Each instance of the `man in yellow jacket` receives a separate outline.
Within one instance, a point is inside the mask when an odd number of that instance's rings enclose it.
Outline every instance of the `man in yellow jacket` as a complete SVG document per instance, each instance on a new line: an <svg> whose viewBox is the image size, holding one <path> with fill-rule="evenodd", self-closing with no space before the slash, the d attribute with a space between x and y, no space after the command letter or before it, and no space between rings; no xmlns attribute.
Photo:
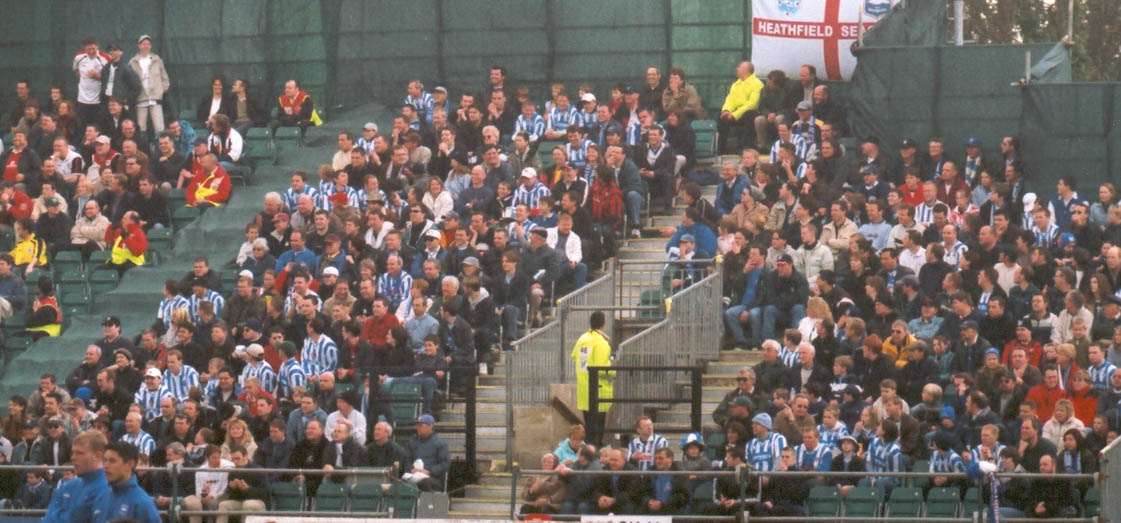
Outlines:
<svg viewBox="0 0 1121 523"><path fill-rule="evenodd" d="M764 84L754 74L755 68L751 62L745 61L736 66L737 81L732 84L724 102L718 122L718 149L721 154L740 153L736 151L729 151L727 147L727 139L733 132L738 136L739 144L755 144L755 138L749 134L754 133L754 122Z"/></svg>
<svg viewBox="0 0 1121 523"><path fill-rule="evenodd" d="M600 371L597 376L597 382L599 403L596 412L590 412L589 395L590 388L588 367L611 366L611 347L606 334L603 330L606 322L603 311L596 311L591 314L589 322L590 329L578 339L573 349L571 357L576 367L578 408L583 411L587 432L587 442L599 446L607 412L610 407L609 401L613 396L612 380L615 372L609 371Z"/></svg>

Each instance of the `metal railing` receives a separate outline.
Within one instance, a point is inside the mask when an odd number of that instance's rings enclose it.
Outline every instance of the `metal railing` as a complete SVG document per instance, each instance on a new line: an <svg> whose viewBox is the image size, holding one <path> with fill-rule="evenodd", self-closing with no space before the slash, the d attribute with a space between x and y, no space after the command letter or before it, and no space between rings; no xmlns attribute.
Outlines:
<svg viewBox="0 0 1121 523"><path fill-rule="evenodd" d="M589 412L599 412L601 402L610 403L617 409L630 410L627 406L655 403L670 405L687 401L690 405L690 428L685 432L700 432L702 428L702 377L705 370L703 366L684 367L674 366L588 366L588 382L592 384L598 383L600 372L614 372L617 380L620 376L635 374L646 374L653 377L644 381L663 381L676 384L679 374L688 374L691 393L687 399L680 397L671 390L669 395L661 396L649 395L640 393L636 396L626 396L630 389L619 390L623 395L614 392L611 398L599 398L599 387L590 386L588 392ZM585 420L588 434L620 433L629 433L633 429L611 429L596 426L598 421L594 418ZM663 428L662 433L670 432Z"/></svg>
<svg viewBox="0 0 1121 523"><path fill-rule="evenodd" d="M1099 472L1101 479L1101 490L1102 494L1101 517L1106 521L1121 521L1121 494L1121 472L1121 438L1116 438L1108 446L1099 453Z"/></svg>
<svg viewBox="0 0 1121 523"><path fill-rule="evenodd" d="M1085 480L1097 481L1101 491L1105 494L1107 482L1103 474L1052 474L1030 473L1000 473L971 477L965 473L833 471L780 471L754 472L745 467L732 471L660 471L656 470L640 471L634 470L614 471L606 470L584 471L567 471L566 475L585 476L691 476L707 478L736 477L740 487L739 506L744 507L749 503L760 501L757 497L748 497L749 493L755 496L763 490L761 480L764 476L774 478L778 477L815 479L842 478L891 477L902 481L927 480L936 477L943 477L950 480L963 481L983 492L990 476L999 479L1039 479L1072 481ZM965 506L968 502L964 499L958 500L962 508L961 517L914 517L886 516L877 512L878 516L754 516L747 512L741 512L735 516L723 516L719 517L679 514L672 515L675 521L706 520L729 520L781 522L828 521L863 521L878 520L908 522L977 522L984 521L985 510L990 506L984 503L983 496L979 496L975 507ZM519 477L562 474L556 470L524 470L514 467L511 476L510 513L512 519L517 520L517 510L520 503L518 497ZM1095 522L1099 519L1087 517L1049 518L1048 521L1079 523ZM581 514L552 514L552 520L579 520ZM1038 519L1000 517L1000 521L1014 523L1033 521ZM1103 521L1119 521L1102 512ZM877 499L877 503L887 505L889 498ZM751 491L747 488L749 484L755 489ZM713 491L714 501L718 492ZM1121 447L1116 441L1114 447Z"/></svg>
<svg viewBox="0 0 1121 523"><path fill-rule="evenodd" d="M382 498L388 505L388 510L347 512L341 513L351 517L384 518L393 516L392 508L395 495L390 487L394 484L403 482L394 473L399 467L361 467L330 470L316 469L262 468L254 467L219 469L196 467L184 467L179 464L170 464L164 467L137 467L133 472L138 476L146 474L169 474L171 491L168 496L170 501L166 508L159 509L160 514L176 520L181 516L240 516L257 515L261 513L242 510L223 510L217 509L187 510L182 507L186 498L196 494L192 492L179 492L181 476L194 474L199 472L218 473L225 472L240 475L266 475L266 483L276 483L277 477L292 478L299 476L326 476L345 478L348 490L360 481L376 482L385 493ZM0 472L10 471L19 472L37 471L53 474L74 470L72 466L28 465L0 465ZM48 512L44 509L12 508L0 508L0 516L43 516ZM315 516L318 512L309 508L298 510L281 510L269 509L268 514L274 516ZM300 481L300 490L307 499L311 495L304 490L305 481ZM263 501L268 503L272 495L271 490Z"/></svg>

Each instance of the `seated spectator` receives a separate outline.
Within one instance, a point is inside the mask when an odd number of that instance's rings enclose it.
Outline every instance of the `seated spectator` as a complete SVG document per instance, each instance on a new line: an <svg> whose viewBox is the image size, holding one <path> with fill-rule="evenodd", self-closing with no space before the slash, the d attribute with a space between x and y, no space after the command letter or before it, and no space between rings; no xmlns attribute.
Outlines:
<svg viewBox="0 0 1121 523"><path fill-rule="evenodd" d="M118 225L112 225L106 230L105 237L106 244L112 245L110 257L105 267L117 270L119 275L123 276L126 271L131 268L145 265L145 253L148 247L146 235L141 226L138 213L134 211L127 211L121 219Z"/></svg>
<svg viewBox="0 0 1121 523"><path fill-rule="evenodd" d="M24 276L28 275L37 268L47 268L49 263L47 243L35 236L34 223L30 218L23 218L15 222L15 229L17 242L10 253L15 264L14 271Z"/></svg>
<svg viewBox="0 0 1121 523"><path fill-rule="evenodd" d="M307 127L317 124L318 117L315 115L314 102L309 94L300 89L298 82L292 78L284 83L284 91L277 101L277 118L270 126L272 135L276 136L276 129L280 127L299 127L302 137L306 131Z"/></svg>
<svg viewBox="0 0 1121 523"><path fill-rule="evenodd" d="M365 431L357 430L347 419L340 419L333 428L331 442L324 451L323 463L323 470L328 471L323 477L335 483L342 483L347 476L332 475L330 471L347 469L365 466L369 460L362 445L358 440L357 436Z"/></svg>
<svg viewBox="0 0 1121 523"><path fill-rule="evenodd" d="M202 157L201 164L201 173L193 178L186 190L187 205L191 207L197 207L204 210L211 207L218 207L224 205L229 200L231 189L231 184L229 176L223 167L219 165L218 157L212 153Z"/></svg>
<svg viewBox="0 0 1121 523"><path fill-rule="evenodd" d="M406 447L408 454L407 466L408 472L404 475L403 479L417 485L423 492L443 489L446 479L446 475L450 467L450 460L447 443L434 434L435 419L430 415L425 413L416 419L416 434L409 441Z"/></svg>

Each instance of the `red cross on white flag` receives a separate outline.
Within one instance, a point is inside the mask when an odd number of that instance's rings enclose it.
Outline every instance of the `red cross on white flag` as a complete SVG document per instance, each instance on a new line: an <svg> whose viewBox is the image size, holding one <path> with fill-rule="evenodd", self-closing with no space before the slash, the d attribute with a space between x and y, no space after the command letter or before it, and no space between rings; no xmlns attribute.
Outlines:
<svg viewBox="0 0 1121 523"><path fill-rule="evenodd" d="M857 62L849 48L858 36L858 26L861 19L866 30L888 13L897 0L752 0L753 18L752 58L757 71L764 73L779 68L795 79L801 64L815 64L819 76L832 80L848 80Z"/></svg>

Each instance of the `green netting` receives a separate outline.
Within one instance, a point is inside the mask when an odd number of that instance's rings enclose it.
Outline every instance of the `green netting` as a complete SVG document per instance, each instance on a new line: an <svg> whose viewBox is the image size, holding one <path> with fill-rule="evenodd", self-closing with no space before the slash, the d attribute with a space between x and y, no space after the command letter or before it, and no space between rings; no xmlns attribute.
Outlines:
<svg viewBox="0 0 1121 523"><path fill-rule="evenodd" d="M1074 175L1084 188L1108 181L1116 181L1121 174L1121 108L1117 108L1117 101L1121 100L1121 85L1110 83L1032 84L1023 89L1023 111L1020 123L1025 161L1030 167L1033 184L1040 188L1050 188L1055 178L1064 175Z"/></svg>
<svg viewBox="0 0 1121 523"><path fill-rule="evenodd" d="M1068 46L1063 42L1058 42L1049 51L1031 67L1031 82L1057 83L1069 83L1073 81Z"/></svg>
<svg viewBox="0 0 1121 523"><path fill-rule="evenodd" d="M936 136L944 138L951 150L959 150L967 137L974 136L983 139L985 154L996 155L1001 138L1018 127L1021 113L1021 97L1018 89L1011 85L1024 75L1024 55L1029 49L1034 56L1042 56L1051 48L1050 44L1023 45L913 47L867 47L861 51L849 90L850 122L856 136L876 135L892 153L902 136L922 141Z"/></svg>
<svg viewBox="0 0 1121 523"><path fill-rule="evenodd" d="M906 2L906 8L898 7L894 9L864 35L864 47L893 46L936 46L944 43L946 32L947 10L947 2L920 1Z"/></svg>

